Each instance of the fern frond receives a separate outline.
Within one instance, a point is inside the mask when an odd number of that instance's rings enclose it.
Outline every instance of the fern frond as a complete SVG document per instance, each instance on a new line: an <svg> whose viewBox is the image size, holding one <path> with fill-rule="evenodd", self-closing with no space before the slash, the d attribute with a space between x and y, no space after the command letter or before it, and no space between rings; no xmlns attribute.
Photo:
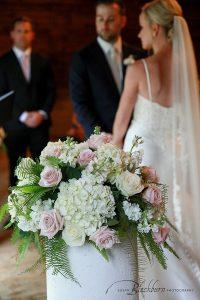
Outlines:
<svg viewBox="0 0 200 300"><path fill-rule="evenodd" d="M15 174L19 180L25 180L27 179L30 183L34 183L38 182L39 178L39 174L38 169L36 162L35 162L30 158L22 158L19 163L16 169L15 170Z"/></svg>
<svg viewBox="0 0 200 300"><path fill-rule="evenodd" d="M18 256L17 261L17 265L18 267L20 263L21 263L24 258L27 251L32 241L32 235L30 234L26 236L22 239L20 244L18 248Z"/></svg>
<svg viewBox="0 0 200 300"><path fill-rule="evenodd" d="M68 249L68 247L64 240L60 237L55 237L51 239L45 238L44 241L44 247L46 262L46 268L52 268L53 272L53 276L59 273L63 275L65 278L70 279L80 285L76 278L74 276L72 272L69 260L67 255Z"/></svg>
<svg viewBox="0 0 200 300"><path fill-rule="evenodd" d="M163 244L164 248L165 248L179 259L180 259L180 258L174 249L165 241Z"/></svg>
<svg viewBox="0 0 200 300"><path fill-rule="evenodd" d="M150 263L151 263L151 257L149 252L144 238L142 234L139 233L138 235L141 246L143 248L144 252L146 255Z"/></svg>
<svg viewBox="0 0 200 300"><path fill-rule="evenodd" d="M167 222L170 226L170 227L174 229L174 231L178 232L177 228L173 225L169 219L165 216L166 223Z"/></svg>
<svg viewBox="0 0 200 300"><path fill-rule="evenodd" d="M43 266L42 261L42 257L39 257L35 262L35 263L31 265L31 266L27 268L23 271L20 273L23 274L35 271L41 266ZM44 270L45 272L45 269Z"/></svg>
<svg viewBox="0 0 200 300"><path fill-rule="evenodd" d="M164 269L168 269L167 268L166 258L162 249L154 240L151 234L152 233L149 233L144 235L145 241L146 245L147 244L150 251L157 259L158 261Z"/></svg>

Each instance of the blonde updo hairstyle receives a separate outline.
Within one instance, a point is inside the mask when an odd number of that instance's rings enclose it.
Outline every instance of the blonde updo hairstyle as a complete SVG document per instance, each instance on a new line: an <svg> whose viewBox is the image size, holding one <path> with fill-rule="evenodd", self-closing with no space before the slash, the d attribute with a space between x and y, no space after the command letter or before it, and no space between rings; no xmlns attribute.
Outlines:
<svg viewBox="0 0 200 300"><path fill-rule="evenodd" d="M174 16L182 16L182 9L181 7L176 0L154 0L148 3L147 3L142 7L142 11L146 16L150 24L155 23L161 26L165 29L166 35L169 39L171 39L173 34L173 24Z"/></svg>

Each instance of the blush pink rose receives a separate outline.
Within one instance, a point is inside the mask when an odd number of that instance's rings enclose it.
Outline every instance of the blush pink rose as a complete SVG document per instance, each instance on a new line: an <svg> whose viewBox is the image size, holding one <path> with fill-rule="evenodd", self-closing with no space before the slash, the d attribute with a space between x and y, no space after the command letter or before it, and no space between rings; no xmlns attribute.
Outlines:
<svg viewBox="0 0 200 300"><path fill-rule="evenodd" d="M143 199L145 199L145 200L153 205L158 205L162 203L162 193L160 189L155 186L149 186L143 193Z"/></svg>
<svg viewBox="0 0 200 300"><path fill-rule="evenodd" d="M154 232L153 234L153 238L156 243L159 244L163 243L166 239L169 233L170 229L167 227L160 227L158 231L159 232Z"/></svg>
<svg viewBox="0 0 200 300"><path fill-rule="evenodd" d="M116 234L116 231L111 229L106 226L103 226L93 234L90 238L90 240L94 241L99 248L102 249L108 249L112 248L114 244L119 243L121 243L120 242Z"/></svg>
<svg viewBox="0 0 200 300"><path fill-rule="evenodd" d="M110 142L112 138L112 136L110 134L102 133L99 135L95 134L90 136L90 137L87 141L90 148L92 149L96 149L102 145Z"/></svg>
<svg viewBox="0 0 200 300"><path fill-rule="evenodd" d="M80 165L86 165L94 158L95 154L91 149L85 149L87 150L83 150L78 157L77 160Z"/></svg>
<svg viewBox="0 0 200 300"><path fill-rule="evenodd" d="M47 236L50 239L54 237L58 231L63 229L64 222L64 218L60 216L60 214L54 209L49 211L44 211L41 216L39 226L40 230L41 228L41 233L39 233L43 236Z"/></svg>
<svg viewBox="0 0 200 300"><path fill-rule="evenodd" d="M159 181L159 177L158 177L155 169L151 167L142 167L141 172L142 176L145 181L149 181L154 183L158 183Z"/></svg>
<svg viewBox="0 0 200 300"><path fill-rule="evenodd" d="M40 178L39 185L45 187L51 187L55 186L60 182L62 178L62 174L60 170L53 167L46 166L43 170L40 175Z"/></svg>

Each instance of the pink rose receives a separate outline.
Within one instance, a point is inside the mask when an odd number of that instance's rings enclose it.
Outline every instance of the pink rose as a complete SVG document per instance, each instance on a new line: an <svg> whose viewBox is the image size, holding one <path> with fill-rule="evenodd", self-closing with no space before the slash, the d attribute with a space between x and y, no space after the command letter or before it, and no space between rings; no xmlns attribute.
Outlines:
<svg viewBox="0 0 200 300"><path fill-rule="evenodd" d="M60 182L62 178L62 174L60 170L53 167L46 166L43 170L40 175L40 178L39 185L45 187L51 187L55 186Z"/></svg>
<svg viewBox="0 0 200 300"><path fill-rule="evenodd" d="M142 176L145 181L149 181L154 183L158 183L159 181L159 177L158 177L155 169L151 167L148 167L144 166L143 168L142 166L141 172Z"/></svg>
<svg viewBox="0 0 200 300"><path fill-rule="evenodd" d="M90 137L87 142L88 142L89 147L92 149L96 149L104 144L109 143L111 141L112 137L110 134L102 133L99 135L95 134L90 136Z"/></svg>
<svg viewBox="0 0 200 300"><path fill-rule="evenodd" d="M41 216L39 226L41 230L41 233L39 233L43 236L47 236L50 240L53 236L55 236L58 231L63 229L64 222L64 218L60 216L60 214L54 209L49 211L44 211Z"/></svg>
<svg viewBox="0 0 200 300"><path fill-rule="evenodd" d="M160 227L158 231L159 232L154 232L153 234L153 238L156 243L159 244L163 243L166 239L169 233L170 229L167 227Z"/></svg>
<svg viewBox="0 0 200 300"><path fill-rule="evenodd" d="M143 193L143 199L145 199L145 200L153 205L158 205L162 203L162 193L160 189L155 186L149 186Z"/></svg>
<svg viewBox="0 0 200 300"><path fill-rule="evenodd" d="M99 248L102 249L108 249L112 248L115 243L120 243L120 242L116 234L116 231L111 229L106 226L103 226L93 234L90 238L90 240L94 241Z"/></svg>
<svg viewBox="0 0 200 300"><path fill-rule="evenodd" d="M80 165L86 165L94 158L95 154L92 150L88 149L84 150L83 150L78 157L77 160Z"/></svg>

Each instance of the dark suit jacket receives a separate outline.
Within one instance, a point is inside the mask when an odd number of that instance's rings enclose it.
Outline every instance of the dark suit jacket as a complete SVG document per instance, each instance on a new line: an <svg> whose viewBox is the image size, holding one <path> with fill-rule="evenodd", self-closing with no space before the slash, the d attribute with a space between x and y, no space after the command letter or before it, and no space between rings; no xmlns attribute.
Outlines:
<svg viewBox="0 0 200 300"><path fill-rule="evenodd" d="M120 95L107 60L103 51L96 40L95 41L80 51L73 55L70 70L69 83L70 95L74 108L76 114L85 131L86 136L89 136L93 131L95 126L99 125L103 131L111 133L115 115L119 104ZM136 50L124 43L123 44L122 48L123 50L123 59L132 54L135 59L144 57L144 52ZM126 67L123 64L123 75L125 76Z"/></svg>
<svg viewBox="0 0 200 300"><path fill-rule="evenodd" d="M23 111L44 110L48 116L48 120L44 122L48 127L50 124L50 114L55 97L55 88L53 74L49 61L37 54L33 53L31 55L31 78L30 83L26 81L19 63L13 51L12 50L0 57L0 95L4 94L12 90L14 90L12 115L12 119L3 126L5 130L8 134L16 134L25 131L30 130L23 124L19 121L19 117Z"/></svg>

